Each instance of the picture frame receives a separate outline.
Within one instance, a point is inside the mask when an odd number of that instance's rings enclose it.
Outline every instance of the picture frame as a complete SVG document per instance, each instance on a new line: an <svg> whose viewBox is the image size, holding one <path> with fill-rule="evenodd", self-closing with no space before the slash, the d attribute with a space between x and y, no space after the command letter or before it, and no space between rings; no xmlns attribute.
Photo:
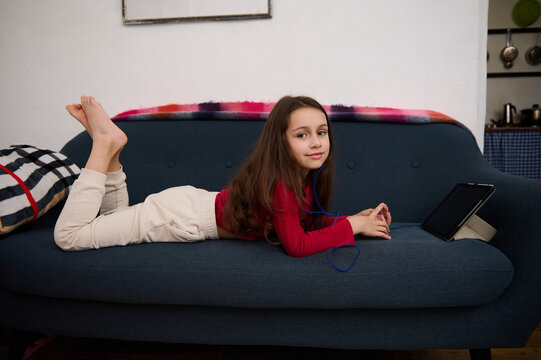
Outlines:
<svg viewBox="0 0 541 360"><path fill-rule="evenodd" d="M172 22L217 21L263 19L267 19L272 18L272 0L122 0L122 11L123 23L127 25L140 24L148 24Z"/></svg>

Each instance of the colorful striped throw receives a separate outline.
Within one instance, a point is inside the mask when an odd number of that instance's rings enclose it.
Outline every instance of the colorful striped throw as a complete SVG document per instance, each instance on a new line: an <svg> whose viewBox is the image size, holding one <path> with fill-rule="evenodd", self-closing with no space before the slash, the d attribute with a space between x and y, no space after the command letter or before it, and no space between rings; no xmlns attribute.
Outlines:
<svg viewBox="0 0 541 360"><path fill-rule="evenodd" d="M131 110L120 113L113 118L114 121L145 120L155 119L166 120L198 119L248 120L265 120L275 104L271 102L244 102L212 102L188 104L174 104ZM456 125L470 132L466 126L454 119L442 113L430 110L401 109L382 107L370 107L335 105L325 105L324 107L332 120L371 122L407 123L412 124L435 123L447 123Z"/></svg>

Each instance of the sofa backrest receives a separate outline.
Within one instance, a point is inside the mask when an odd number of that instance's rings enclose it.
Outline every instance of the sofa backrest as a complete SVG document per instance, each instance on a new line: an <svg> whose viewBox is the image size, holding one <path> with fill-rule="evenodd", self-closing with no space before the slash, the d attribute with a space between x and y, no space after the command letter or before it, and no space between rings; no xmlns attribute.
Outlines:
<svg viewBox="0 0 541 360"><path fill-rule="evenodd" d="M457 182L484 182L484 174L492 171L492 167L484 160L472 135L459 126L441 123L418 124L378 123L335 120L332 125L335 133L336 178L332 211L339 211L343 215L351 214L367 208L374 207L380 202L386 202L390 207L394 220L406 222L420 222ZM220 191L234 175L255 144L263 126L263 121L223 120L147 120L143 121L120 121L116 123L126 132L129 141L121 156L121 161L126 172L131 204L141 202L149 194L172 186L191 185L214 191ZM91 141L87 133L81 133L65 145L61 151L83 168L90 151Z"/></svg>

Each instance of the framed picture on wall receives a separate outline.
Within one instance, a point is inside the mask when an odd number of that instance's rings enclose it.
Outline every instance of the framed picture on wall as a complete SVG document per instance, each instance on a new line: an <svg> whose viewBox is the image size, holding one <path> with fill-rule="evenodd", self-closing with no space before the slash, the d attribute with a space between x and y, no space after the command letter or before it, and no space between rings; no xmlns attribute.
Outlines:
<svg viewBox="0 0 541 360"><path fill-rule="evenodd" d="M122 0L122 14L124 24L145 24L170 22L221 20L267 19L272 17L272 0Z"/></svg>

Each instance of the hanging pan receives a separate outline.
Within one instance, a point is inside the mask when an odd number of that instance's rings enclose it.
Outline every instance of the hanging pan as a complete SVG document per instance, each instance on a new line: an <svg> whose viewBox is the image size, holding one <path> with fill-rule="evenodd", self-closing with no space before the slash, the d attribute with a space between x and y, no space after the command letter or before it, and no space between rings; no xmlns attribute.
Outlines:
<svg viewBox="0 0 541 360"><path fill-rule="evenodd" d="M541 47L537 44L539 44L539 34L536 39L536 45L530 48L526 51L525 57L527 62L531 65L538 65L541 61Z"/></svg>
<svg viewBox="0 0 541 360"><path fill-rule="evenodd" d="M504 67L507 68L511 68L513 65L513 61L515 60L518 55L518 50L515 46L511 45L511 29L507 29L507 40L506 45L502 50L500 55L502 60L504 63Z"/></svg>

